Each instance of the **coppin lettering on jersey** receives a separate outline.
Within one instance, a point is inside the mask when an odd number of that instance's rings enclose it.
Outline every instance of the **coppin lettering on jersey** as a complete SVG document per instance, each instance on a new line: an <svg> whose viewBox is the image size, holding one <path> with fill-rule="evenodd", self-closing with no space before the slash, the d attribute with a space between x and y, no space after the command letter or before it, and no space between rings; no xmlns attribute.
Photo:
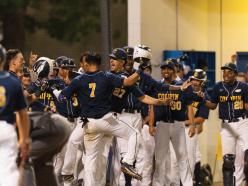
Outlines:
<svg viewBox="0 0 248 186"><path fill-rule="evenodd" d="M161 99L162 100L170 98L171 99L174 101L177 101L179 98L179 94L173 93L158 93L158 99Z"/></svg>
<svg viewBox="0 0 248 186"><path fill-rule="evenodd" d="M40 94L42 95L39 96L39 99L43 100L47 99L45 100L51 100L52 99L52 95L50 93L44 92Z"/></svg>
<svg viewBox="0 0 248 186"><path fill-rule="evenodd" d="M220 96L219 98L220 102L226 102L230 100L232 103L233 101L234 106L232 107L236 110L239 110L244 108L244 104L242 98L242 96L240 95L235 95L233 96Z"/></svg>
<svg viewBox="0 0 248 186"><path fill-rule="evenodd" d="M177 93L158 93L158 99L164 100L165 99L171 99L172 101L170 105L171 110L181 110L182 106L182 104L180 100L179 99L179 94Z"/></svg>

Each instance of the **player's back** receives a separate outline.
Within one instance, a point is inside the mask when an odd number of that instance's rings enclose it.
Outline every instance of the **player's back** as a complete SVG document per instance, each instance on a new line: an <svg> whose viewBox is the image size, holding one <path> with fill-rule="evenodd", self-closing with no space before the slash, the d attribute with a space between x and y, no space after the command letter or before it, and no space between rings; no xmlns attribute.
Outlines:
<svg viewBox="0 0 248 186"><path fill-rule="evenodd" d="M0 72L0 120L4 120L8 122L9 123L14 123L15 121L15 116L14 112L25 107L26 103L24 99L24 98L21 86L20 81L11 75L7 72Z"/></svg>
<svg viewBox="0 0 248 186"><path fill-rule="evenodd" d="M88 73L84 73L73 80L70 86L65 89L62 93L64 95L68 98L69 97L74 93L77 93L79 101L81 105L81 115L90 118L99 118L103 117L106 113L110 112L110 100L112 93L113 88L116 86L121 86L123 83L123 78L120 77L108 72L96 71L98 72Z"/></svg>

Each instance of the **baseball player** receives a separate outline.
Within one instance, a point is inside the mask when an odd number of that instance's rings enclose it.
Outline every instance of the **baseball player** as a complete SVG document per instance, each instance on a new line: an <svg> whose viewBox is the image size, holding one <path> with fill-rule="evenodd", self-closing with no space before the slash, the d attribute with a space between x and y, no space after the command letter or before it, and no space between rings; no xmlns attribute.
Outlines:
<svg viewBox="0 0 248 186"><path fill-rule="evenodd" d="M186 112L187 110L189 121L189 131L188 135L192 137L194 135L195 129L193 123L193 117L192 98L188 90L184 92L180 91L170 91L163 89L158 90L157 97L161 99L167 98L171 98L173 100L170 107L163 106L157 109L156 107L154 108L155 116L157 123L156 130L155 134L155 128L151 123L150 126L149 131L151 135L155 135L155 170L153 180L153 185L160 185L169 184L169 178L167 170L164 169L171 166L166 165L167 158L169 155L169 142L171 141L176 154L176 156L179 166L179 172L181 181L183 185L193 185L192 176L190 170L190 168L186 154L187 154L186 145L184 123L187 117ZM169 60L161 64L161 70L164 79L164 83L171 84L179 84L174 80L175 76L175 67L172 61Z"/></svg>
<svg viewBox="0 0 248 186"><path fill-rule="evenodd" d="M18 75L19 72L22 71L24 64L24 58L20 50L18 49L11 49L7 51L6 56L6 61L4 65L4 69L5 71L9 71L11 75L15 76L15 77L19 78Z"/></svg>
<svg viewBox="0 0 248 186"><path fill-rule="evenodd" d="M116 121L117 116L110 112L110 96L114 87L114 86L131 85L138 79L139 76L137 72L131 78L124 79L110 73L104 72L98 70L101 62L100 56L96 54L91 54L86 57L86 64L85 68L86 72L74 79L70 85L61 92L60 97L65 96L68 100L74 93L78 93L79 102L82 104L81 111L81 117L87 118L87 121L85 118L85 147L86 151L85 164L85 185L104 185L106 169L106 158L105 161L102 154L106 143L110 140L112 135L124 138L129 141L129 150L122 162L122 170L130 174L140 180L141 178L133 167L133 163L135 159L137 140L139 134L134 130L125 124L121 124Z"/></svg>
<svg viewBox="0 0 248 186"><path fill-rule="evenodd" d="M187 148L188 158L192 174L195 173L195 185L200 185L200 155L199 146L197 145L198 141L197 134L201 133L203 123L207 118L208 120L209 110L204 104L202 101L201 97L197 96L197 92L202 91L204 91L203 88L205 85L207 79L206 72L200 69L196 69L193 71L193 75L189 78L189 80L192 84L193 91L193 101L192 105L194 110L194 123L196 126L196 132L198 133L192 137L190 137L187 135L189 132L189 120L186 120L185 123L186 142ZM176 163L177 165L177 160L173 160L173 156L171 156L172 162ZM174 167L178 168L178 165ZM196 168L197 166L197 170L193 170Z"/></svg>
<svg viewBox="0 0 248 186"><path fill-rule="evenodd" d="M9 73L2 71L0 73L0 108L1 106L0 115L0 158L1 156L0 165L0 186L14 186L18 185L19 176L19 172L17 167L16 160L18 152L18 147L19 145L20 154L23 162L26 160L29 152L29 142L30 144L29 135L29 129L30 127L29 118L27 114L26 104L21 85L19 80L18 80ZM4 64L5 58L5 49L0 45L0 56L1 70ZM19 117L20 122L18 124L19 142L17 141L16 128L15 129L16 116Z"/></svg>
<svg viewBox="0 0 248 186"><path fill-rule="evenodd" d="M246 180L247 182L248 178L248 134L248 128L246 115L246 111L248 108L248 89L247 84L240 82L236 81L237 71L237 66L232 63L228 63L221 67L223 71L223 81L216 83L213 90L210 100L203 100L206 102L206 106L212 109L216 109L217 105L219 105L219 118L222 120L221 135L223 159L223 165L222 169L224 186L228 186L235 185L235 179L233 175L235 168L234 164L235 160L236 148L237 140L241 140L244 153L244 172Z"/></svg>
<svg viewBox="0 0 248 186"><path fill-rule="evenodd" d="M237 142L236 148L235 165L235 170L234 177L235 175L236 185L239 186L243 182L244 178L245 178L243 168L244 170L244 153L242 149L242 143L239 139ZM245 73L239 72L237 76L237 81L244 82L242 83L247 83L247 78Z"/></svg>
<svg viewBox="0 0 248 186"><path fill-rule="evenodd" d="M31 83L31 77L30 72L28 67L23 67L23 73L20 79L21 79L22 86L25 91L30 85Z"/></svg>
<svg viewBox="0 0 248 186"><path fill-rule="evenodd" d="M186 142L188 151L189 160L192 171L194 171L194 183L196 186L201 185L200 179L201 179L200 171L201 165L200 160L201 162L201 155L199 147L198 135L202 132L203 128L203 124L206 119L208 119L209 114L209 110L204 104L201 100L201 98L196 94L200 91L204 91L205 86L207 78L206 72L201 69L194 69L193 74L190 78L190 79L194 93L193 94L193 105L192 103L194 110L194 122L196 126L196 131L197 133L195 139L196 137L196 143L194 142L194 138L186 138ZM187 125L188 123L188 119L185 123Z"/></svg>
<svg viewBox="0 0 248 186"><path fill-rule="evenodd" d="M134 128L138 131L140 131L142 122L141 117L140 111L141 112L140 102L147 104L162 104L158 100L146 95L134 86L130 87L125 87L115 87L113 91L113 95L111 101L111 105L112 111L120 114L118 121L126 123ZM117 74L121 76L128 76L122 70L127 58L127 53L122 49L118 48L113 50L112 54L110 54L110 66L111 72ZM127 153L127 142L121 138L117 138L117 146L119 150L120 148L120 153L122 157ZM115 179L117 180L115 184L118 185L123 185L119 182L118 167L113 171L116 175ZM126 178L126 185L131 185L131 180ZM122 160L117 158L117 164ZM134 97L137 99L134 101ZM132 185L136 185L134 182ZM139 169L138 165L134 165L138 167ZM127 178L127 175L124 177ZM137 156L139 156L139 152ZM138 158L137 159L138 162Z"/></svg>

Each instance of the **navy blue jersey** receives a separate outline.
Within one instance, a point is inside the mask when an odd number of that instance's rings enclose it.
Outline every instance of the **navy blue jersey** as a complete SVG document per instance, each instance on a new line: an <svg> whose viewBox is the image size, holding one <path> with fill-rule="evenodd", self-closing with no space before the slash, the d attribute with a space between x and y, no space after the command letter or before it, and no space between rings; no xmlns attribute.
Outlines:
<svg viewBox="0 0 248 186"><path fill-rule="evenodd" d="M64 89L61 93L60 98L64 96L68 99L75 93L78 95L78 99L81 106L81 117L93 118L97 119L102 117L106 114L111 111L111 104L110 104L112 93L114 87L121 87L123 84L124 78L109 72L98 71L91 73L85 73L73 79L70 85Z"/></svg>
<svg viewBox="0 0 248 186"><path fill-rule="evenodd" d="M195 93L193 93L193 101L192 105L194 110L194 115L195 113L194 117L197 118L195 117L200 117L206 119L208 119L209 113L209 108L206 107L202 99L203 98L201 98Z"/></svg>
<svg viewBox="0 0 248 186"><path fill-rule="evenodd" d="M25 98L24 97L22 88L19 80L12 76L10 73L6 72L0 72L0 120L2 120L6 121L11 124L15 123L15 111L18 111L27 107Z"/></svg>
<svg viewBox="0 0 248 186"><path fill-rule="evenodd" d="M53 95L52 90L48 92L50 92L53 98L56 109L59 114L65 117L74 118L78 117L79 115L80 110L78 100L76 94L73 94L70 99L66 99L61 101L58 101L54 94ZM56 85L56 88L61 90L65 88L67 86L63 80L58 77L55 78L48 81L50 85L50 87Z"/></svg>
<svg viewBox="0 0 248 186"><path fill-rule="evenodd" d="M46 90L47 91L42 91L37 100L30 104L29 106L29 110L34 111L38 111L43 112L45 107L47 106L52 107L54 106L54 101L52 95L50 91ZM40 91L39 87L33 82L32 82L30 86L27 88L27 92L30 94L33 94L37 92L38 91Z"/></svg>
<svg viewBox="0 0 248 186"><path fill-rule="evenodd" d="M138 109L138 108L134 106L137 106L137 103L135 102L139 102L138 98L144 96L144 93L139 89L138 89L136 85L132 85L134 86L126 87L122 86L120 87L116 87L114 88L112 97L111 102L111 107L112 111L116 112L121 113L123 109ZM127 77L127 74L122 72L117 74L118 75L124 78ZM138 101L135 101L136 100Z"/></svg>
<svg viewBox="0 0 248 186"><path fill-rule="evenodd" d="M168 86L158 82L155 80L149 75L143 73L140 75L140 79L137 83L137 85L141 91L150 96L152 96L153 95L155 90L160 89L166 89L170 86ZM148 113L148 106L139 101L136 96L132 93L130 93L127 98L127 101L125 107L126 109L137 110L141 111L141 113L143 117L147 115ZM135 72L134 70L133 73Z"/></svg>
<svg viewBox="0 0 248 186"><path fill-rule="evenodd" d="M185 91L178 90L176 91L170 91L169 96L173 101L172 107L171 105L170 108L172 115L173 120L182 121L183 121L187 120L188 116L187 115L187 107L193 103L193 91L192 87L188 87ZM180 82L174 82L174 85L181 85L182 83L182 81L178 81Z"/></svg>
<svg viewBox="0 0 248 186"><path fill-rule="evenodd" d="M248 85L244 83L236 81L233 85L224 84L224 82L220 82L216 83L213 89L210 100L214 103L219 104L219 118L222 119L227 120L231 120L234 118L238 118L244 116L246 111L245 108L244 104L248 102Z"/></svg>
<svg viewBox="0 0 248 186"><path fill-rule="evenodd" d="M193 91L191 87L189 87L186 91L176 90L171 90L167 89L163 90L161 88L157 90L157 98L162 99L168 98L172 99L173 103L171 106L157 106L154 108L155 112L155 117L156 121L160 121L161 120L167 122L173 121L175 120L179 121L183 121L187 120L187 106L192 104L193 100L192 95ZM175 80L170 84L173 85L181 85L182 83L181 81L179 82Z"/></svg>

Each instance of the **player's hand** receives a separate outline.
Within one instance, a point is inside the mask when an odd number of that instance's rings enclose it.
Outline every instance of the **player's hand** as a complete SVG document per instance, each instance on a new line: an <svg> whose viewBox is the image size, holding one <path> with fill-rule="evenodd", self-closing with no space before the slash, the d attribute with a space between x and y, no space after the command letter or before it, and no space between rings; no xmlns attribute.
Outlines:
<svg viewBox="0 0 248 186"><path fill-rule="evenodd" d="M205 99L205 95L204 92L200 91L196 93L198 94L197 95L203 99Z"/></svg>
<svg viewBox="0 0 248 186"><path fill-rule="evenodd" d="M188 87L192 85L192 83L188 80L184 82L181 86L181 90L183 91L187 89Z"/></svg>
<svg viewBox="0 0 248 186"><path fill-rule="evenodd" d="M199 124L197 125L196 126L197 130L197 134L200 134L203 130L203 124Z"/></svg>
<svg viewBox="0 0 248 186"><path fill-rule="evenodd" d="M29 55L29 66L32 67L33 67L33 66L36 61L38 57L38 55L34 53L33 52L32 50Z"/></svg>
<svg viewBox="0 0 248 186"><path fill-rule="evenodd" d="M193 137L195 134L195 126L191 125L189 129L188 135L190 136L188 137Z"/></svg>
<svg viewBox="0 0 248 186"><path fill-rule="evenodd" d="M30 150L30 141L28 140L20 140L18 145L20 153L21 163L21 164L25 162L28 158Z"/></svg>
<svg viewBox="0 0 248 186"><path fill-rule="evenodd" d="M170 98L166 98L165 99L161 99L159 100L160 102L159 106L160 105L171 105L172 99Z"/></svg>
<svg viewBox="0 0 248 186"><path fill-rule="evenodd" d="M146 116L142 122L142 129L144 125L149 123L149 116Z"/></svg>
<svg viewBox="0 0 248 186"><path fill-rule="evenodd" d="M141 60L137 62L141 65L139 65L139 70L140 68L143 72L150 64L149 59L139 59Z"/></svg>
<svg viewBox="0 0 248 186"><path fill-rule="evenodd" d="M156 130L157 129L153 126L149 126L149 133L151 136L155 136Z"/></svg>

